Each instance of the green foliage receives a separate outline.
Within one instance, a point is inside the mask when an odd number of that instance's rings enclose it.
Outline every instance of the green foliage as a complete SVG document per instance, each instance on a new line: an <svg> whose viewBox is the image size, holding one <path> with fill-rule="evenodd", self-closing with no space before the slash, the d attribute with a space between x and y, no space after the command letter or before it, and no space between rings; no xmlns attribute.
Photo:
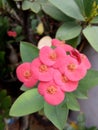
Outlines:
<svg viewBox="0 0 98 130"><path fill-rule="evenodd" d="M59 130L63 130L64 127L67 120L68 114L68 110L69 112L68 108L67 108L65 103L61 103L60 105L56 106L52 106L46 103L44 105L44 111L46 116Z"/></svg>
<svg viewBox="0 0 98 130"><path fill-rule="evenodd" d="M83 0L74 0L78 6L82 15L85 16L85 13Z"/></svg>
<svg viewBox="0 0 98 130"><path fill-rule="evenodd" d="M8 112L11 105L11 97L9 96L7 96L7 94L6 90L1 90L0 93L0 112L1 112L3 117L7 117L8 116Z"/></svg>
<svg viewBox="0 0 98 130"><path fill-rule="evenodd" d="M80 35L82 29L80 25L78 23L74 22L67 22L65 23L58 28L60 29L58 29L56 34L56 38L63 40L67 40L72 39Z"/></svg>
<svg viewBox="0 0 98 130"><path fill-rule="evenodd" d="M84 7L85 15L86 17L90 17L92 10L92 8L94 0L83 0Z"/></svg>
<svg viewBox="0 0 98 130"><path fill-rule="evenodd" d="M32 89L30 90L29 90L25 92L21 95L20 95L16 101L15 101L10 110L10 115L13 116L17 116L15 117L20 116L27 115L38 111L42 109L44 104L44 101L42 97L38 94L37 89Z"/></svg>
<svg viewBox="0 0 98 130"><path fill-rule="evenodd" d="M65 101L68 108L68 109L76 111L79 111L80 109L79 103L78 102L74 94L72 93L66 93Z"/></svg>
<svg viewBox="0 0 98 130"><path fill-rule="evenodd" d="M91 23L97 24L98 22L98 16L94 17L91 21Z"/></svg>
<svg viewBox="0 0 98 130"><path fill-rule="evenodd" d="M98 45L97 41L98 33L98 27L96 26L89 26L83 30L83 33L84 35L87 39L93 48L98 52Z"/></svg>
<svg viewBox="0 0 98 130"><path fill-rule="evenodd" d="M72 19L70 19L70 23L68 19L65 18L67 22L64 22L65 21L63 20L62 20L64 23L59 27L56 33L56 37L60 39L61 40L69 40L74 38L78 36L82 37L84 35L85 36L88 41L96 51L98 51L97 42L96 38L98 31L97 26L96 26L98 23L98 17L97 19L98 11L98 1L96 0L90 0L92 1L86 0L74 0L68 1L66 0L61 2L60 0L49 0L50 3L58 9L58 11L63 13L68 16L74 18ZM73 19L78 20L78 22L77 23L73 22ZM90 28L91 23L96 23L96 25L92 25ZM53 14L50 13L49 15L52 17L53 17ZM51 13L53 9L51 7ZM54 18L58 20L59 18L58 19L54 17ZM82 35L80 34L84 34ZM95 32L97 33L94 33Z"/></svg>
<svg viewBox="0 0 98 130"><path fill-rule="evenodd" d="M21 56L23 62L30 62L35 58L39 55L38 54L39 51L37 47L29 43L25 42L21 42L20 44L20 48Z"/></svg>
<svg viewBox="0 0 98 130"><path fill-rule="evenodd" d="M83 113L80 113L77 118L78 129L81 130L85 130L85 117Z"/></svg>
<svg viewBox="0 0 98 130"><path fill-rule="evenodd" d="M45 2L47 3L43 3L42 6L42 10L47 14L53 18L59 21L68 21L73 20L71 19L73 18L69 17L62 12L56 7L49 2Z"/></svg>
<svg viewBox="0 0 98 130"><path fill-rule="evenodd" d="M87 96L88 90L96 86L97 84L98 86L98 71L94 70L91 69L91 71L90 69L84 79L82 79L79 83L78 89L74 92L75 96L78 98L83 99L87 98Z"/></svg>
<svg viewBox="0 0 98 130"><path fill-rule="evenodd" d="M3 89L4 90L0 90L0 130L4 130L5 125L4 120L4 118L8 118L9 116L9 110L11 106L11 97L7 95L7 91Z"/></svg>
<svg viewBox="0 0 98 130"><path fill-rule="evenodd" d="M56 37L60 39L60 40L64 40L69 41L67 40L73 39L79 36L82 37L84 35L88 41L97 52L97 47L96 49L97 43L94 41L96 40L95 35L92 39L94 33L93 32L93 28L91 31L91 28L89 33L88 25L92 25L91 24L94 23L98 24L98 17L97 19L98 12L97 3L98 5L98 0L69 0L71 1L63 0L65 1L57 0L33 0L35 1L24 0L22 3L22 9L24 10L28 10L28 9L38 14L41 11L43 11L51 17L57 20L57 21L61 21L61 23L57 30L56 35ZM96 27L97 29L96 25L93 25L92 26L92 27ZM96 28L96 36L98 31ZM82 33L83 35L81 35ZM80 42L81 44L81 41Z"/></svg>
<svg viewBox="0 0 98 130"><path fill-rule="evenodd" d="M20 90L25 91L29 90L31 88L26 88L23 84L20 89Z"/></svg>
<svg viewBox="0 0 98 130"><path fill-rule="evenodd" d="M51 3L64 13L69 16L78 20L80 20L84 21L84 19L77 5L74 1L75 0L69 0L71 1L65 0L61 2L61 0L55 0L57 1L53 0L49 0Z"/></svg>
<svg viewBox="0 0 98 130"><path fill-rule="evenodd" d="M0 0L0 8L5 8L6 0Z"/></svg>
<svg viewBox="0 0 98 130"><path fill-rule="evenodd" d="M36 1L32 2L25 0L22 5L22 8L23 10L32 9L30 10L36 13L38 13L39 12L41 8L39 3Z"/></svg>
<svg viewBox="0 0 98 130"><path fill-rule="evenodd" d="M5 124L2 116L0 114L0 130L4 130Z"/></svg>

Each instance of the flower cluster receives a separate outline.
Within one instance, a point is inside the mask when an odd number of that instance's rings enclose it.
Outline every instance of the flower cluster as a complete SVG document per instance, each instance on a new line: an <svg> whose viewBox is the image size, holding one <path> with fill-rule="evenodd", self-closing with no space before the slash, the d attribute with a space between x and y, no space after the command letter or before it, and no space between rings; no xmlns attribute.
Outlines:
<svg viewBox="0 0 98 130"><path fill-rule="evenodd" d="M88 69L90 69L91 65L88 59L85 55L81 53L76 49L71 46L66 44L62 41L60 41L56 39L52 39L51 42L51 47L47 46L42 47L39 51L39 56L35 58L32 62L27 62L23 63L17 67L16 73L19 80L24 83L25 86L29 88L34 87L38 82L38 90L39 94L43 96L46 102L52 105L57 105L61 103L64 99L66 94L66 92L71 92L77 89L79 81L86 75Z"/></svg>
<svg viewBox="0 0 98 130"><path fill-rule="evenodd" d="M18 34L14 31L9 30L7 33L9 37L16 37L17 35Z"/></svg>

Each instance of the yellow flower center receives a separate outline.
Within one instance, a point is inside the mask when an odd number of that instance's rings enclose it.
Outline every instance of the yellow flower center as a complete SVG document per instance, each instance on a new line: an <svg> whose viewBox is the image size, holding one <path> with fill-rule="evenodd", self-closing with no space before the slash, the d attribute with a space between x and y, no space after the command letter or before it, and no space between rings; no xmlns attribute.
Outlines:
<svg viewBox="0 0 98 130"><path fill-rule="evenodd" d="M55 94L57 92L57 88L56 87L51 85L51 87L50 85L47 89L47 93L50 94Z"/></svg>
<svg viewBox="0 0 98 130"><path fill-rule="evenodd" d="M46 65L42 64L41 66L40 64L39 71L42 72L47 72L48 68Z"/></svg>
<svg viewBox="0 0 98 130"><path fill-rule="evenodd" d="M27 79L29 79L32 75L31 71L28 70L24 72L24 77Z"/></svg>
<svg viewBox="0 0 98 130"><path fill-rule="evenodd" d="M51 60L55 61L57 57L56 53L54 52L50 54L49 57Z"/></svg>
<svg viewBox="0 0 98 130"><path fill-rule="evenodd" d="M74 63L70 63L67 67L70 71L72 71L76 70L76 65Z"/></svg>
<svg viewBox="0 0 98 130"><path fill-rule="evenodd" d="M67 83L68 82L68 78L64 75L61 76L62 82Z"/></svg>

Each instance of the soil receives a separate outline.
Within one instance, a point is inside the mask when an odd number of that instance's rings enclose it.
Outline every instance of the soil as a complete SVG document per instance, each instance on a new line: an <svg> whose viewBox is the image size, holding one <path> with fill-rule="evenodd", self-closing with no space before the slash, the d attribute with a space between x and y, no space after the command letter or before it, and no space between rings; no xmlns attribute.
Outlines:
<svg viewBox="0 0 98 130"><path fill-rule="evenodd" d="M41 117L37 118L39 117L35 115L30 115L28 118L28 116L24 118L21 118L15 121L13 124L9 125L9 126L8 130L59 130L55 127L54 126L54 125L46 119L44 119Z"/></svg>

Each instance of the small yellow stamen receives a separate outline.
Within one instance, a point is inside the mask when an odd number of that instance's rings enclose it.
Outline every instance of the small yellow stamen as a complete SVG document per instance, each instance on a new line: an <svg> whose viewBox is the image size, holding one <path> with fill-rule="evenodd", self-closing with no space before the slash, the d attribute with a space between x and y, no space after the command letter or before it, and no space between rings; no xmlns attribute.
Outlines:
<svg viewBox="0 0 98 130"><path fill-rule="evenodd" d="M76 70L76 65L74 63L70 63L67 67L70 71L72 71Z"/></svg>
<svg viewBox="0 0 98 130"><path fill-rule="evenodd" d="M56 87L54 86L49 86L47 89L47 93L51 94L55 94L57 91Z"/></svg>
<svg viewBox="0 0 98 130"><path fill-rule="evenodd" d="M48 68L46 65L42 64L41 66L40 64L39 71L42 72L47 72Z"/></svg>
<svg viewBox="0 0 98 130"><path fill-rule="evenodd" d="M68 78L64 75L61 76L62 82L67 83L68 82Z"/></svg>
<svg viewBox="0 0 98 130"><path fill-rule="evenodd" d="M71 122L70 124L72 127L73 128L76 130L78 130L78 126L75 122Z"/></svg>
<svg viewBox="0 0 98 130"><path fill-rule="evenodd" d="M49 57L51 60L55 61L57 57L56 53L54 52L50 54Z"/></svg>
<svg viewBox="0 0 98 130"><path fill-rule="evenodd" d="M28 79L32 76L32 73L28 70L24 72L24 76L27 80Z"/></svg>

